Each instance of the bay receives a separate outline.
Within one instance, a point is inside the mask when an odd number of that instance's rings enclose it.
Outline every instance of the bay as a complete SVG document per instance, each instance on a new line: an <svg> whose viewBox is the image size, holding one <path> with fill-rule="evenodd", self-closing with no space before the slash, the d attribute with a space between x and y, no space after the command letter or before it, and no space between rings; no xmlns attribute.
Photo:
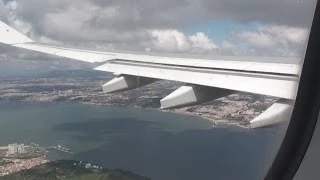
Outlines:
<svg viewBox="0 0 320 180"><path fill-rule="evenodd" d="M285 131L285 126L253 130L232 126L213 128L210 121L197 117L151 110L134 108L88 105L73 103L38 103L16 102L0 102L0 147L14 142L27 144L32 142L45 146L61 145L71 149L73 154L68 154L56 152L49 153L48 158L52 160L61 159L70 159L86 161L98 164L110 169L118 168L131 171L156 180L189 180L199 179L203 180L222 179L262 179L270 165L279 147Z"/></svg>

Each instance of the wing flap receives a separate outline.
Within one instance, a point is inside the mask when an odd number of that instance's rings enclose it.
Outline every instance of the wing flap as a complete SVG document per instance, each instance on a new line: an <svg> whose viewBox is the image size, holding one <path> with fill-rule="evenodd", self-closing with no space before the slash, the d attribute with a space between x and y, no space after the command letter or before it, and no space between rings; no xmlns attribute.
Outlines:
<svg viewBox="0 0 320 180"><path fill-rule="evenodd" d="M155 65L151 66L148 64L140 64L118 63L110 62L96 68L96 70L112 72L122 74L145 77L160 79L183 82L187 83L220 88L266 95L288 99L295 99L298 82L297 77L291 76L283 76L254 73L246 73L230 71L212 70L197 68L179 68L162 65Z"/></svg>

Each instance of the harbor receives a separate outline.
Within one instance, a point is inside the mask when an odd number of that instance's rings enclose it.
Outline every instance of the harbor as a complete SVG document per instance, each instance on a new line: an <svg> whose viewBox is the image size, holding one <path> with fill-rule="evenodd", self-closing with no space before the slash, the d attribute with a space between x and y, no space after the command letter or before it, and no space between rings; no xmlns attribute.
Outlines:
<svg viewBox="0 0 320 180"><path fill-rule="evenodd" d="M6 146L4 146L0 147L0 157L13 158L35 156L45 155L47 153L54 150L55 151L61 152L64 153L73 153L70 151L72 150L61 145L50 146L46 147L45 146L43 147L36 143L30 143L29 145L14 143L13 144L9 144Z"/></svg>
<svg viewBox="0 0 320 180"><path fill-rule="evenodd" d="M39 149L44 150L47 152L49 152L51 150L55 150L61 152L67 153L71 153L71 149L69 149L65 147L64 147L61 145L52 146L46 147L42 147L38 144L34 143L30 143L31 145L30 147Z"/></svg>

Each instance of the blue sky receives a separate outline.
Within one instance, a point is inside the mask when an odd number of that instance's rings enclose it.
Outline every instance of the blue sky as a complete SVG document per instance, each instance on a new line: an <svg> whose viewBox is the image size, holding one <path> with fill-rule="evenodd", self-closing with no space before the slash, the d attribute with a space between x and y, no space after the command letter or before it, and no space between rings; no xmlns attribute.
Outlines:
<svg viewBox="0 0 320 180"><path fill-rule="evenodd" d="M187 35L191 35L196 33L197 32L204 32L209 38L213 39L216 43L220 44L222 41L227 40L232 42L233 40L231 36L230 38L230 33L233 31L239 32L242 31L254 31L257 27L262 26L262 23L256 22L242 23L229 20L212 20L214 21L210 21L200 22L198 23L188 27L183 30L186 34Z"/></svg>

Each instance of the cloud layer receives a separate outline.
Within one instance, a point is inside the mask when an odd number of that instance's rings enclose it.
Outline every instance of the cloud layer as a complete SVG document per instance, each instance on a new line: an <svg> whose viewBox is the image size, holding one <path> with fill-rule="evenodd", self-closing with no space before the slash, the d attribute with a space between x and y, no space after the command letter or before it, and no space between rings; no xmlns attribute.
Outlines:
<svg viewBox="0 0 320 180"><path fill-rule="evenodd" d="M258 29L251 31L234 32L233 34L236 39L241 43L241 42L247 46L249 50L254 51L261 54L268 55L296 56L302 55L303 51L304 51L306 42L309 32L307 28L293 27L274 25L267 25L256 28Z"/></svg>
<svg viewBox="0 0 320 180"><path fill-rule="evenodd" d="M0 4L0 17L6 17L16 28L37 40L48 43L62 43L74 45L88 46L100 49L124 49L129 50L169 52L207 54L283 56L298 56L303 53L314 9L315 0L301 0L297 1L287 0L257 0L253 1L243 0L201 0L197 1L191 0L111 0L107 1L101 0L27 0L7 0L5 6ZM211 22L215 20L226 20L246 24L252 22L259 22L259 26L252 29L242 30L233 30L227 33L229 38L218 42L203 31L186 34L183 30L200 22Z"/></svg>

